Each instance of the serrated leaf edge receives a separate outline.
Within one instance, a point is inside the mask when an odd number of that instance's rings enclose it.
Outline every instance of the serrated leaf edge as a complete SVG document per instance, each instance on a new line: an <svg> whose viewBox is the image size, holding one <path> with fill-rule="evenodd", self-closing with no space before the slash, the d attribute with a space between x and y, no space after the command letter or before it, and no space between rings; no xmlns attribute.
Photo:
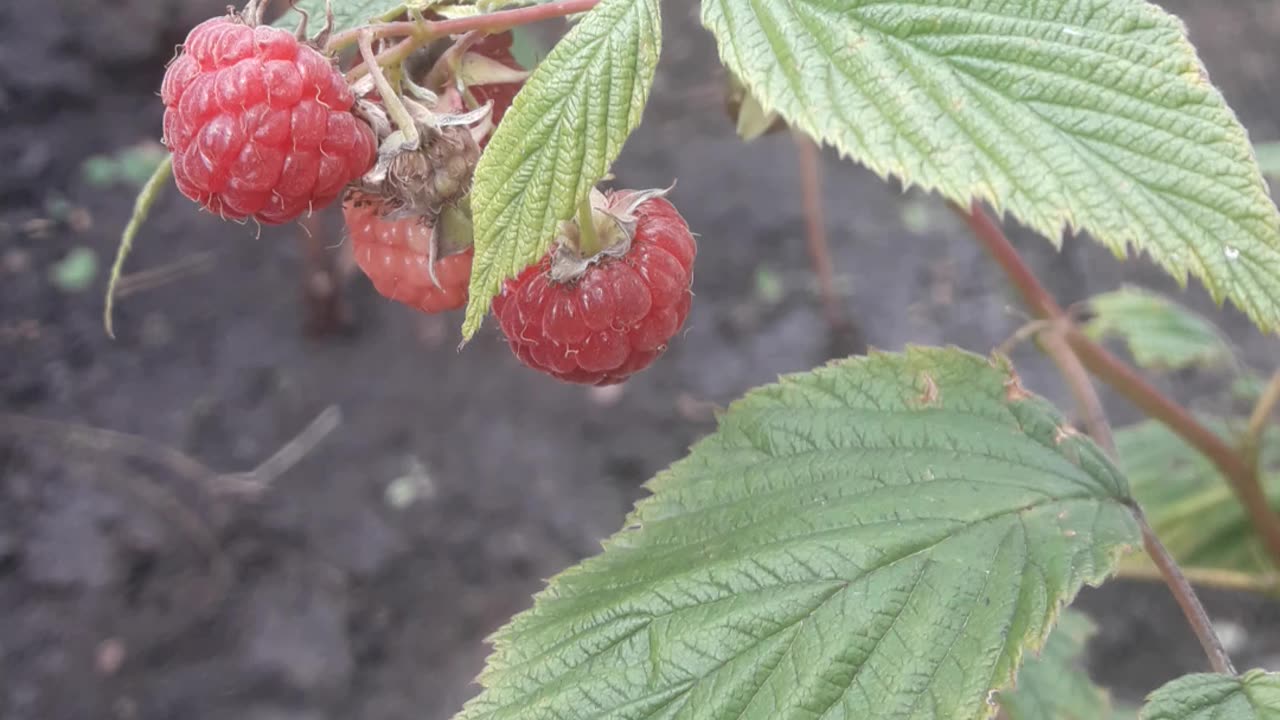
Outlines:
<svg viewBox="0 0 1280 720"><path fill-rule="evenodd" d="M1000 691L1013 687L1028 652L1038 655L1042 652L1062 613L1075 600L1074 596L1059 600L1046 610L1040 633L1010 647L1009 670L1003 679L992 678L983 706L972 720L993 720L1001 709L995 699ZM633 534L645 526L639 515L644 506L653 500L657 489L656 483L671 472L668 466L640 486L652 494L637 500L631 511L625 516L622 529L600 542L602 552L607 551L623 536ZM527 610L516 615L483 639L492 649L484 667L473 681L483 688L489 688L491 678L506 668L492 666L489 661L512 642L516 623ZM982 357L956 346L931 347L908 344L901 353L869 348L866 355L832 359L820 367L833 368L863 364L873 359L885 357L906 357L918 352L952 351L975 357ZM1082 578L1082 586L1097 588L1116 575L1123 558L1138 551L1134 546L1118 545L1105 552L1107 570L1102 565ZM532 596L533 605L556 598L559 593L554 582L575 577L586 571L582 563L577 563L543 581L544 587ZM780 375L777 382L753 388L726 408L723 413L728 413L750 401L754 395L768 388L794 381L808 373L797 372ZM1017 375L1010 360L998 352L986 357L987 364L1017 380ZM1127 498L1112 496L1114 500L1130 509L1132 518L1132 501ZM710 434L691 446L686 456L711 439ZM1033 400L1053 406L1037 396L1030 396Z"/></svg>

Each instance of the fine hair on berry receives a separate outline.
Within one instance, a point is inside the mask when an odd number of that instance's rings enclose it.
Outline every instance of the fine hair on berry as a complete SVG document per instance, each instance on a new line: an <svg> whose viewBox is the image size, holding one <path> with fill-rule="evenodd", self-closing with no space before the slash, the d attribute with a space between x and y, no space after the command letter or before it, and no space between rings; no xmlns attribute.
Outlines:
<svg viewBox="0 0 1280 720"><path fill-rule="evenodd" d="M688 226L672 204L663 197L651 197L634 208L634 231L623 254L600 253L574 278L559 281L551 278L555 250L508 282L493 302L494 312L513 352L523 364L567 382L597 385L617 384L648 366L666 350L669 340L682 328L691 306L691 287L696 244Z"/></svg>

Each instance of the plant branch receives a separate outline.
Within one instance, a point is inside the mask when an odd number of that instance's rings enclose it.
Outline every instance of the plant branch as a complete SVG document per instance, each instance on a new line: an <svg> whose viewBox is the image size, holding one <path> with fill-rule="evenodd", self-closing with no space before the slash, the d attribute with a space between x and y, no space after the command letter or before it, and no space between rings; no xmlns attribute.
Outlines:
<svg viewBox="0 0 1280 720"><path fill-rule="evenodd" d="M833 329L838 330L846 326L841 300L835 290L834 271L828 243L822 197L822 175L820 150L814 141L802 133L795 131L792 136L797 147L807 246L816 277L819 291L828 325Z"/></svg>
<svg viewBox="0 0 1280 720"><path fill-rule="evenodd" d="M1245 461L1255 474L1261 473L1260 458L1266 427L1270 420L1273 413L1280 401L1280 369L1274 373L1255 406L1251 414L1242 444L1242 452L1245 457Z"/></svg>
<svg viewBox="0 0 1280 720"><path fill-rule="evenodd" d="M1119 459L1112 431L1096 389L1085 366L1066 339L1071 327L1071 321L1064 316L1053 320L1051 328L1037 337L1040 346L1056 365L1064 378L1075 400L1089 434L1114 461Z"/></svg>
<svg viewBox="0 0 1280 720"><path fill-rule="evenodd" d="M967 211L956 208L963 215L976 237L1006 274L1035 316L1048 320L1063 318L1064 339L1079 360L1091 373L1150 417L1163 423L1213 463L1223 475L1243 506L1274 564L1280 568L1280 518L1272 512L1255 470L1235 448L1195 419L1190 412L1161 393L1136 371L1079 330L1023 261L998 224L977 202Z"/></svg>
<svg viewBox="0 0 1280 720"><path fill-rule="evenodd" d="M998 224L975 203L967 213L958 208L983 246L989 251L1008 276L1031 309L1047 326L1036 333L1037 342L1058 368L1066 381L1080 410L1089 433L1114 460L1116 453L1114 440L1100 400L1084 365L1067 340L1073 327L1070 317L1038 280L1027 265L1022 261Z"/></svg>
<svg viewBox="0 0 1280 720"><path fill-rule="evenodd" d="M372 35L367 33L361 35L358 40L360 54L365 59L366 67L371 69L375 86L391 119L402 135L402 141L405 146L416 150L420 145L420 137L416 123L391 84L382 71L382 67L375 62L372 46Z"/></svg>
<svg viewBox="0 0 1280 720"><path fill-rule="evenodd" d="M397 65L417 50L437 38L476 31L491 34L505 31L520 26L588 11L596 6L600 0L556 0L552 2L471 16L434 21L400 21L353 28L334 35L326 46L327 51L334 52L356 43L363 33L370 33L374 39L405 38L377 56L377 64L384 66ZM348 82L353 81L368 73L370 64L366 60L347 74Z"/></svg>
<svg viewBox="0 0 1280 720"><path fill-rule="evenodd" d="M1170 554L1155 535L1140 508L1135 505L1131 510L1140 527L1145 548L1171 590L1209 659L1212 669L1216 672L1228 675L1236 675L1233 664L1215 631L1211 621L1190 584Z"/></svg>

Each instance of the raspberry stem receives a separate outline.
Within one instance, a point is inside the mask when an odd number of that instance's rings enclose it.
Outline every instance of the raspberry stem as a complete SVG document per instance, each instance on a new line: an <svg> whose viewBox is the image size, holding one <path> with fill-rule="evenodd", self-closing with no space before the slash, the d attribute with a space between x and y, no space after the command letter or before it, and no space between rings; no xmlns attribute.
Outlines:
<svg viewBox="0 0 1280 720"><path fill-rule="evenodd" d="M543 4L437 21L403 21L382 23L355 28L333 35L325 48L332 54L360 40L364 33L372 33L372 39L403 37L402 41L376 56L376 64L384 66L397 65L423 46L440 37L477 31L488 34L498 33L520 26L588 11L595 7L601 0L556 0ZM347 74L348 81L352 82L369 73L370 62L366 59Z"/></svg>
<svg viewBox="0 0 1280 720"><path fill-rule="evenodd" d="M595 228L593 213L589 196L579 204L577 212L577 223L579 227L578 240L578 250L581 257L588 258L595 256L601 251L601 244Z"/></svg>
<svg viewBox="0 0 1280 720"><path fill-rule="evenodd" d="M420 146L420 137L415 121L386 77L380 65L376 63L372 47L373 33L367 32L358 37L360 52L368 67L372 68L372 77L386 109L390 117L402 134L404 143L416 149Z"/></svg>

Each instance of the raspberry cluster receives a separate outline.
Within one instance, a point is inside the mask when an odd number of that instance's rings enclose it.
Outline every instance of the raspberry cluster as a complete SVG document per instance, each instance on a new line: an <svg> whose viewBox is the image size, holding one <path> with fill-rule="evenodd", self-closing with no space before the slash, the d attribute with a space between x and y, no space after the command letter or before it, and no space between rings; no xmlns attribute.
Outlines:
<svg viewBox="0 0 1280 720"><path fill-rule="evenodd" d="M384 96L386 78L375 83L376 68L352 87L328 56L289 32L261 24L262 2L252 1L242 14L210 19L193 29L163 78L164 140L172 155L174 177L182 193L223 218L280 225L333 202L349 185L343 211L355 261L381 295L429 314L465 306L473 258L468 195L478 157L528 76L513 56L511 32L487 35L458 48L462 57L422 50L423 59L438 58L425 73L402 76L404 95ZM660 191L592 192L586 227L569 221L544 259L505 284L492 307L512 351L525 365L565 381L601 385L623 382L662 354L689 314L696 245L686 222Z"/></svg>

